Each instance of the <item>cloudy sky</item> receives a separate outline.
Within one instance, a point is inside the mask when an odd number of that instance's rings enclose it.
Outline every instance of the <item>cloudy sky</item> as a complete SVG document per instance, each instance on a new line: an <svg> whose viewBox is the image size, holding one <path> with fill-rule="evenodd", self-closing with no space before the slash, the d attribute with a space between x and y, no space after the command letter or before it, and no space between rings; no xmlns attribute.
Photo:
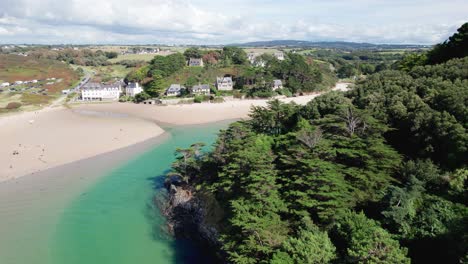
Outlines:
<svg viewBox="0 0 468 264"><path fill-rule="evenodd" d="M444 40L450 35L463 23L468 21L468 1L464 0L0 0L0 43L14 43L59 44L63 43L82 44L145 44L150 43L173 44L224 44L259 40L290 39L317 41L346 41L382 43L433 44Z"/></svg>

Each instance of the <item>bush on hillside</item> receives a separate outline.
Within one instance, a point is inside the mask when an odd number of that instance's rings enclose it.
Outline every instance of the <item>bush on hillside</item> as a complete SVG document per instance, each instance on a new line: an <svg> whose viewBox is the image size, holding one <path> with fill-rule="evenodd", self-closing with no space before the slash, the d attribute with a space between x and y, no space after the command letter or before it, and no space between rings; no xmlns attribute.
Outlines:
<svg viewBox="0 0 468 264"><path fill-rule="evenodd" d="M21 103L17 102L11 102L4 108L9 109L17 109L21 107L22 105Z"/></svg>

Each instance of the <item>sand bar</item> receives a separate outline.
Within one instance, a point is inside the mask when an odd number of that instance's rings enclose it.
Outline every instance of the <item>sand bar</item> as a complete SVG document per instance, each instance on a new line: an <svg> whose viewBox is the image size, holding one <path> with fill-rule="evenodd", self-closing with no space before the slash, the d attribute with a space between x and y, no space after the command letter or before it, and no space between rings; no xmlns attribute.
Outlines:
<svg viewBox="0 0 468 264"><path fill-rule="evenodd" d="M152 122L123 115L97 115L82 113L77 113L69 109L61 108L47 108L41 111L24 113L4 117L0 117L0 181L5 181L51 168L71 162L92 157L101 154L132 145L157 136L163 134L164 130Z"/></svg>

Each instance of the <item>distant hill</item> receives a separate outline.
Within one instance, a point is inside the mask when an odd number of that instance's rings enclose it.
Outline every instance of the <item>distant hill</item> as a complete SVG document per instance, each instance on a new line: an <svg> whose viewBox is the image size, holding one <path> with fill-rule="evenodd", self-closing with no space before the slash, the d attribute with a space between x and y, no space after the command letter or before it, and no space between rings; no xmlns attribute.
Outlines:
<svg viewBox="0 0 468 264"><path fill-rule="evenodd" d="M431 46L423 45L418 45L396 44L376 44L366 43L344 42L337 41L335 42L316 42L296 40L274 40L270 41L264 41L252 42L237 44L232 44L228 46L251 47L289 47L304 48L308 47L313 48L320 48L343 49L411 49L428 48Z"/></svg>

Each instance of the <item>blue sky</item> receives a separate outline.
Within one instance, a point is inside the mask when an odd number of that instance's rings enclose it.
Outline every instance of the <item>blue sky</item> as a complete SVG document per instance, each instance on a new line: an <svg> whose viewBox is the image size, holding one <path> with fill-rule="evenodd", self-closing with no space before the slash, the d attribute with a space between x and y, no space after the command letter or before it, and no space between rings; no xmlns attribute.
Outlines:
<svg viewBox="0 0 468 264"><path fill-rule="evenodd" d="M326 0L255 0L220 0L216 1L200 0L0 0L0 43L28 43L117 44L139 44L152 43L175 44L222 44L261 40L290 39L317 41L347 41L381 43L433 44L444 40L450 35L463 23L468 21L468 1L462 0L435 1L431 0Z"/></svg>

